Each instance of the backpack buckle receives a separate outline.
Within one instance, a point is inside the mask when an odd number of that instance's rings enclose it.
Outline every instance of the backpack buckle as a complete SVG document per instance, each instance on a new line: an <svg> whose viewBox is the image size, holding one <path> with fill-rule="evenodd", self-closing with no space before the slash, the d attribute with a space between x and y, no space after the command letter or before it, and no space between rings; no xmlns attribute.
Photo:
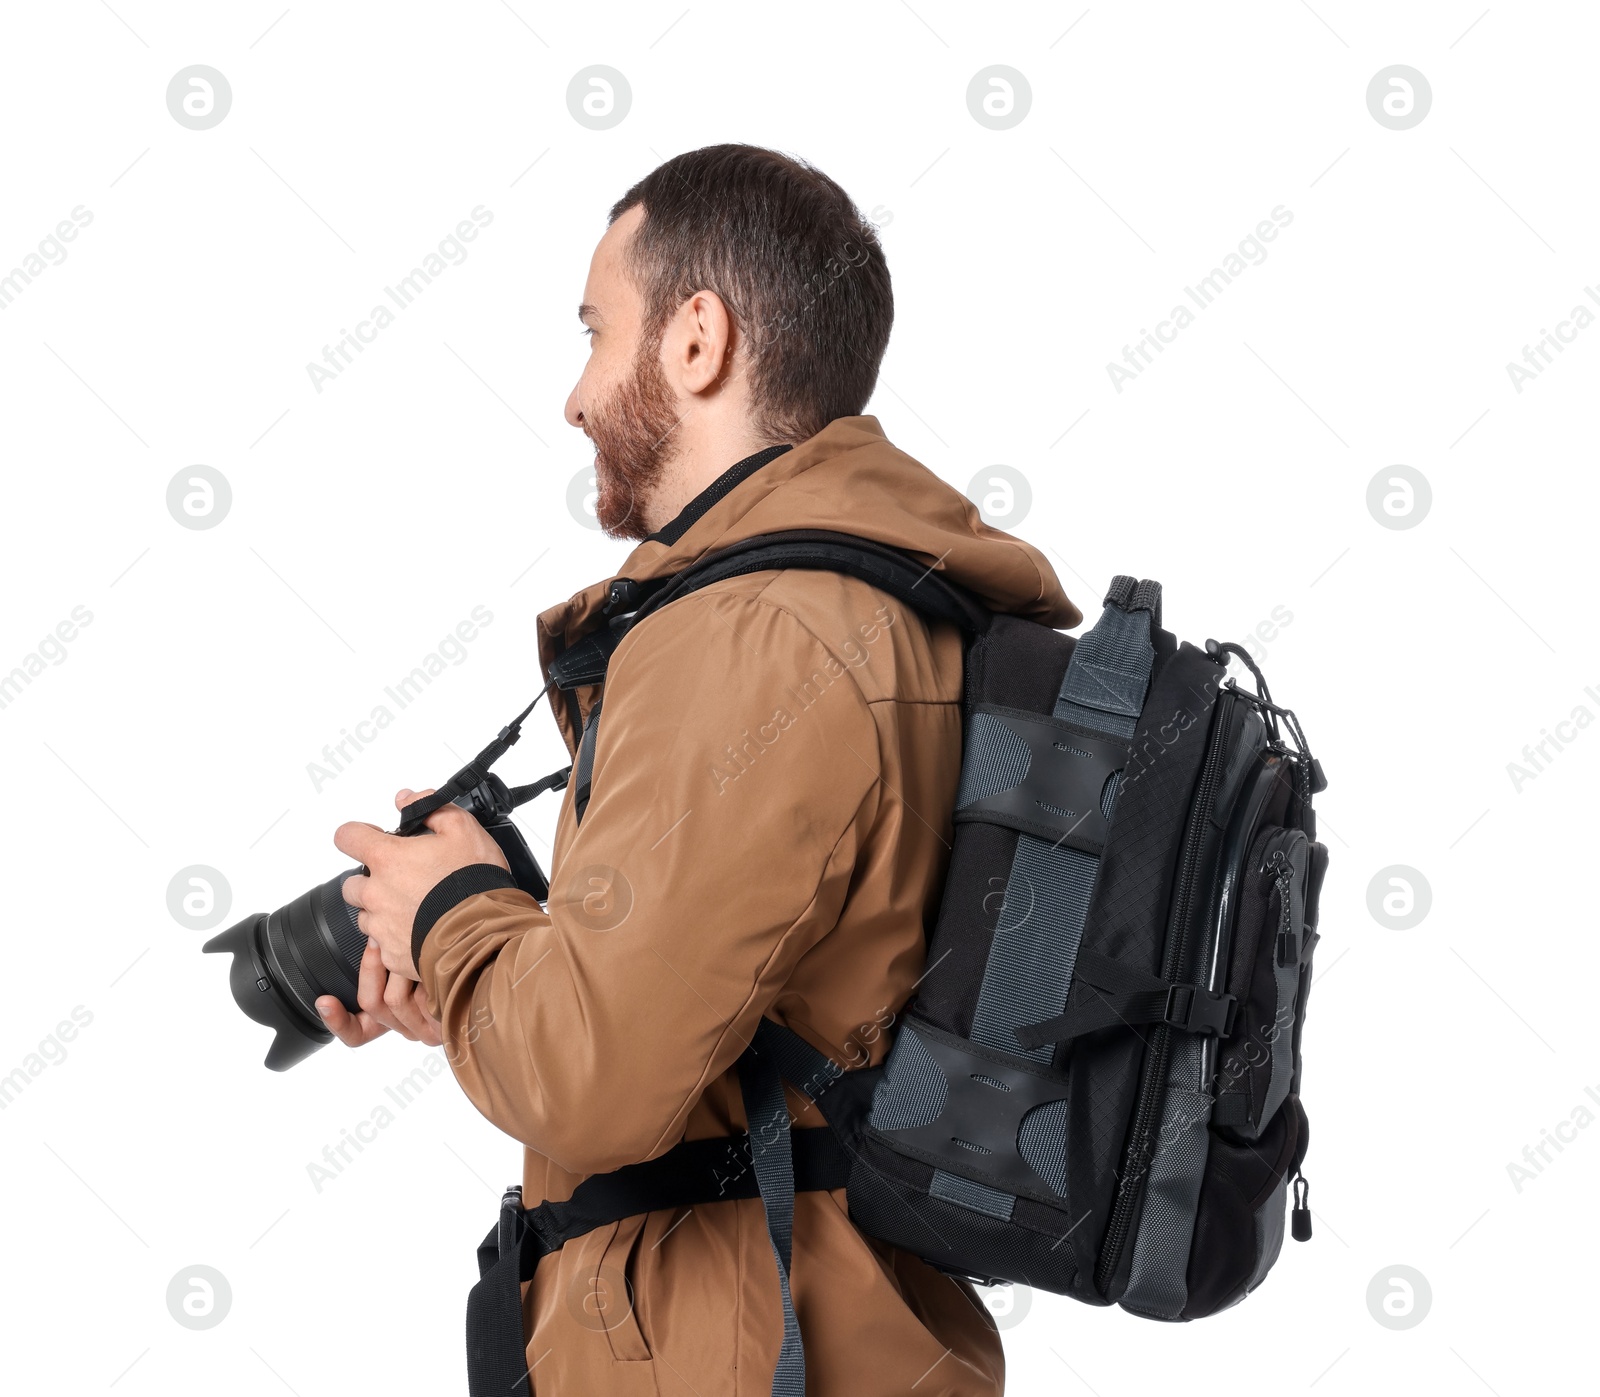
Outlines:
<svg viewBox="0 0 1600 1397"><path fill-rule="evenodd" d="M1228 1037L1232 1032L1237 1010L1237 997L1231 994L1215 992L1201 986L1174 984L1169 987L1162 1021L1182 1031Z"/></svg>

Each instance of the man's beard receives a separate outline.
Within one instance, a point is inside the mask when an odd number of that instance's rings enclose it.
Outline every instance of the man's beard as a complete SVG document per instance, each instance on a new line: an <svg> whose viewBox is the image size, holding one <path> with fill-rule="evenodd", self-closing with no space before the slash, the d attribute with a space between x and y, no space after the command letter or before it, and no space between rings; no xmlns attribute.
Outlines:
<svg viewBox="0 0 1600 1397"><path fill-rule="evenodd" d="M640 541L649 535L643 514L676 450L671 438L680 416L659 360L660 335L641 346L630 376L592 410L584 410L584 428L595 446L596 516L603 531L612 538Z"/></svg>

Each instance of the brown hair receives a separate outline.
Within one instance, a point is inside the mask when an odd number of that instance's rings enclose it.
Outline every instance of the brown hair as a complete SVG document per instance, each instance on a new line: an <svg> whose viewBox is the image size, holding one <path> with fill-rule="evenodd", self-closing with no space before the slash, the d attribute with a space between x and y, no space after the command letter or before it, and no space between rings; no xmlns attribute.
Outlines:
<svg viewBox="0 0 1600 1397"><path fill-rule="evenodd" d="M646 343L661 332L680 304L697 291L712 290L722 299L747 343L756 429L774 442L801 442L837 417L860 415L871 396L893 323L893 299L889 273L875 230L837 183L801 160L748 144L722 144L684 153L663 163L631 188L610 210L610 223L638 204L645 212L629 251L630 267L643 294Z"/></svg>

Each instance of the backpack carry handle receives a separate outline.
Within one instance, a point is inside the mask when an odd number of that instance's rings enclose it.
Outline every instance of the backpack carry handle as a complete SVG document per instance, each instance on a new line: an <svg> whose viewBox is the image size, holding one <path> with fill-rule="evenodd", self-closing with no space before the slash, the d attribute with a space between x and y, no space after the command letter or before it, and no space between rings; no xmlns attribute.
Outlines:
<svg viewBox="0 0 1600 1397"><path fill-rule="evenodd" d="M1115 607L1126 612L1145 610L1151 612L1151 630L1162 628L1162 588L1160 582L1150 579L1136 579L1130 575L1117 574L1113 577L1102 604Z"/></svg>

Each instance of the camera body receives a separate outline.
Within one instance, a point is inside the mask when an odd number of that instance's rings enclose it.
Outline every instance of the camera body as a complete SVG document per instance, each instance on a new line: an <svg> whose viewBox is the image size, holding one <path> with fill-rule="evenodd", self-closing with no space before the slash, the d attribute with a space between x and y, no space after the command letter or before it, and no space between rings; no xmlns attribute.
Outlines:
<svg viewBox="0 0 1600 1397"><path fill-rule="evenodd" d="M518 887L543 904L548 900L549 888L547 879L519 829L510 818L514 803L511 791L498 776L490 772L485 779L455 799L455 803L474 816L495 841L505 856L510 872Z"/></svg>

